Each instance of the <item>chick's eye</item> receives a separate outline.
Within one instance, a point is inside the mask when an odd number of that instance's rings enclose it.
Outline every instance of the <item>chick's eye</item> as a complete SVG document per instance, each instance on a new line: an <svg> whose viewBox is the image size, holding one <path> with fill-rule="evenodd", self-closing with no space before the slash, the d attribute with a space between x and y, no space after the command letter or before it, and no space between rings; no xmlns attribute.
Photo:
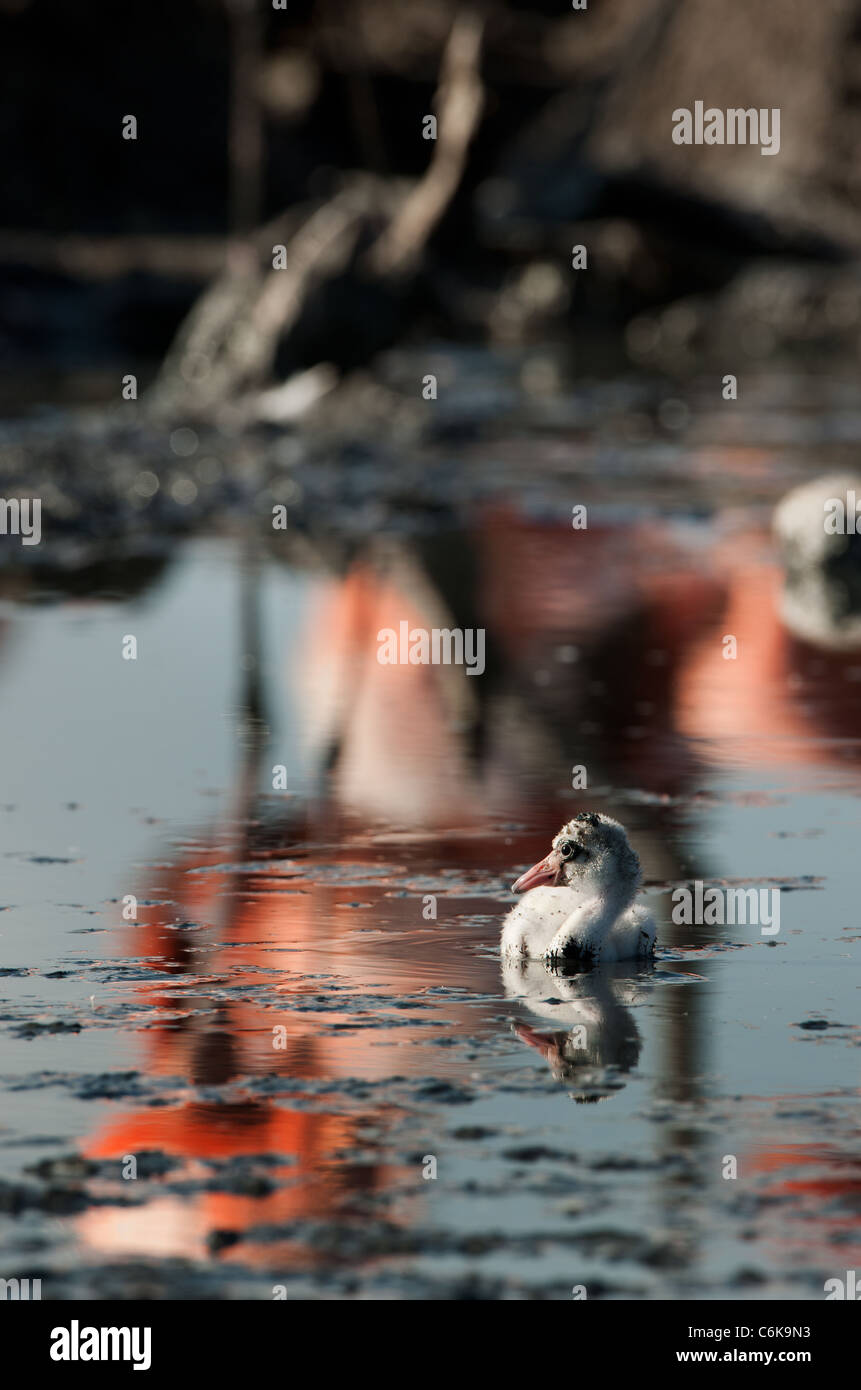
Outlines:
<svg viewBox="0 0 861 1390"><path fill-rule="evenodd" d="M589 852L581 845L574 841L566 840L559 847L559 851L563 860L568 860L573 859L577 861L584 861L589 859Z"/></svg>

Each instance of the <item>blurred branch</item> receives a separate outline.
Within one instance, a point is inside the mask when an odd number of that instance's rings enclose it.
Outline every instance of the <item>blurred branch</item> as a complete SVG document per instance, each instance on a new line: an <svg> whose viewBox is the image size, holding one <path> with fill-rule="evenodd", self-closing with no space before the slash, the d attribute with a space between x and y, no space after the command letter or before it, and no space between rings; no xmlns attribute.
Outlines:
<svg viewBox="0 0 861 1390"><path fill-rule="evenodd" d="M235 244L225 271L201 297L182 326L147 400L156 411L206 411L264 383L272 368L279 342L297 326L311 294L323 283L347 271L364 236L385 224L366 257L365 273L388 296L394 291L390 281L414 271L431 235L458 188L485 99L479 72L484 20L470 10L455 18L442 60L439 89L438 141L426 175L414 186L369 175L352 176L332 198L308 214L285 243L287 256L281 268L260 269L261 234ZM271 257L271 243L262 254Z"/></svg>
<svg viewBox="0 0 861 1390"><path fill-rule="evenodd" d="M365 29L355 11L348 15L343 12L342 0L329 0L323 9L323 24L338 33L340 22L349 22L349 42L339 44L350 53L350 65L343 70L353 117L353 124L365 166L376 173L383 174L388 169L383 128L373 89L372 65L368 58Z"/></svg>
<svg viewBox="0 0 861 1390"><path fill-rule="evenodd" d="M140 234L125 236L59 235L0 230L0 265L18 265L96 281L107 280L139 272L176 279L209 280L224 271L231 259L236 260L236 239L222 235L188 235ZM307 214L307 207L292 207L245 236L244 243L254 250L255 258L271 253L272 244L287 241Z"/></svg>
<svg viewBox="0 0 861 1390"><path fill-rule="evenodd" d="M247 246L236 246L227 269L201 297L183 324L147 399L149 406L159 412L175 409L205 410L230 398L247 386L260 385L271 368L279 338L294 324L313 289L323 280L344 270L355 250L364 221L392 196L390 188L374 179L357 177L326 203L309 214L287 242L287 263L284 269L260 270L255 253Z"/></svg>
<svg viewBox="0 0 861 1390"><path fill-rule="evenodd" d="M435 227L447 208L461 180L469 147L478 125L484 102L484 93L479 71L485 20L474 12L466 11L456 17L444 52L437 101L440 108L437 127L438 138L429 169L369 253L369 265L378 273L384 275L400 274L414 266Z"/></svg>
<svg viewBox="0 0 861 1390"><path fill-rule="evenodd" d="M229 242L222 236L183 236L147 235L95 237L87 235L56 236L31 232L0 231L0 264L27 266L91 280L106 280L139 271L170 278L207 279L223 268Z"/></svg>
<svg viewBox="0 0 861 1390"><path fill-rule="evenodd" d="M256 0L225 0L230 22L232 60L229 125L230 227L235 234L243 234L259 224L262 205L263 130L262 109L258 94L258 77L262 67L262 27Z"/></svg>

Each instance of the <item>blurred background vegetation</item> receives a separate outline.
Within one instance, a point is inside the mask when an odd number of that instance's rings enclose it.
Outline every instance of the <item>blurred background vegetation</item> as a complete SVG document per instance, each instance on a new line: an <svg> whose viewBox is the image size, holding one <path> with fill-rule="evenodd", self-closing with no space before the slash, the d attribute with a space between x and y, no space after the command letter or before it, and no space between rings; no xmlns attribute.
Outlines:
<svg viewBox="0 0 861 1390"><path fill-rule="evenodd" d="M311 397L392 347L438 340L501 346L556 340L574 373L607 361L687 373L730 345L735 356L759 358L786 349L857 349L861 310L857 260L861 246L861 8L855 0L743 0L718 8L704 0L591 0L583 12L557 0L488 0L470 5L444 0L289 0L285 11L258 0L93 0L74 8L49 0L0 0L2 211L0 222L0 360L6 412L37 402L117 400L117 371L137 373L153 407L187 416L277 384L324 362L331 375L310 385ZM781 108L781 153L765 159L757 148L681 147L671 143L672 110L695 102ZM287 246L287 269L276 292L270 275L273 244ZM571 247L588 247L588 274L571 270ZM122 139L123 116L137 117L137 140ZM438 140L422 138L426 115L439 118ZM269 415L295 406L268 402Z"/></svg>

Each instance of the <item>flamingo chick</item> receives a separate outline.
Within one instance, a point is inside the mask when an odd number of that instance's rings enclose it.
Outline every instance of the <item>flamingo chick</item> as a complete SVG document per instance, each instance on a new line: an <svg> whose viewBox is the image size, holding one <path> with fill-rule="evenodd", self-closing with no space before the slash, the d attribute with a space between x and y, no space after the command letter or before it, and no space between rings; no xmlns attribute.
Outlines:
<svg viewBox="0 0 861 1390"><path fill-rule="evenodd" d="M513 892L526 892L526 897L511 910L504 924L501 941L503 956L541 957L553 969L564 959L577 959L593 963L648 958L654 954L656 929L654 920L646 908L634 902L642 880L639 859L630 844L623 826L606 815L584 811L563 827L552 842L551 852L514 882Z"/></svg>

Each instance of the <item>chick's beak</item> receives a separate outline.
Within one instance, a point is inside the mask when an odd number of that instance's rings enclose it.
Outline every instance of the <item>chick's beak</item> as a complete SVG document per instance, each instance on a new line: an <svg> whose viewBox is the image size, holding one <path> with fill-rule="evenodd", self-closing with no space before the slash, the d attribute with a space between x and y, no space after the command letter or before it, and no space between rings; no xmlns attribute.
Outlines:
<svg viewBox="0 0 861 1390"><path fill-rule="evenodd" d="M516 893L523 892L543 884L554 884L557 880L562 863L561 858L556 851L552 851L546 858L536 864L519 877L512 886L512 891Z"/></svg>

